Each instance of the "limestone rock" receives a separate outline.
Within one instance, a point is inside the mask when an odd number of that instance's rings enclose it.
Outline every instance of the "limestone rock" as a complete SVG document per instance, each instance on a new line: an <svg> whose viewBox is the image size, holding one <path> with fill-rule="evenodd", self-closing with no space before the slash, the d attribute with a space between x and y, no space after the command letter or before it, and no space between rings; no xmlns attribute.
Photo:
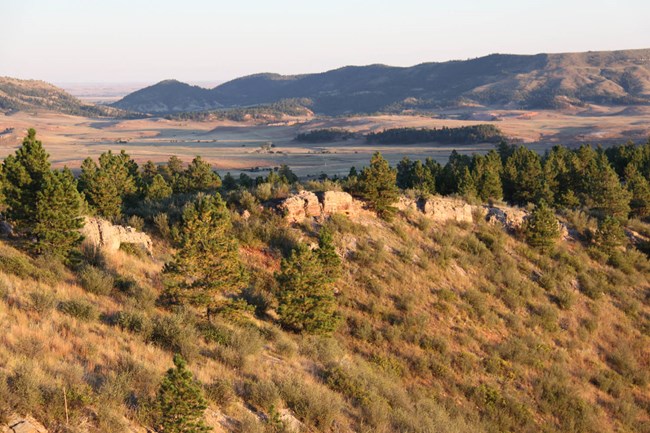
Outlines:
<svg viewBox="0 0 650 433"><path fill-rule="evenodd" d="M420 202L419 200L404 196L400 196L395 206L398 210L403 211L420 211Z"/></svg>
<svg viewBox="0 0 650 433"><path fill-rule="evenodd" d="M280 204L280 208L284 211L286 219L292 222L299 222L308 217L319 217L321 214L321 207L317 197L313 192L307 191L301 191L301 192L286 199Z"/></svg>
<svg viewBox="0 0 650 433"><path fill-rule="evenodd" d="M516 231L520 229L528 215L528 212L522 209L511 207L499 207L496 206L487 208L486 220L490 223L495 224L499 223L505 227L508 231Z"/></svg>
<svg viewBox="0 0 650 433"><path fill-rule="evenodd" d="M91 217L87 217L84 226L81 231L84 237L84 242L99 248L109 251L117 251L122 243L129 243L141 246L144 249L150 254L152 254L152 240L146 233L138 232L135 228L114 225L107 221L100 218Z"/></svg>
<svg viewBox="0 0 650 433"><path fill-rule="evenodd" d="M467 222L472 223L473 219L472 206L459 199L444 197L433 197L428 199L424 203L423 210L424 214L432 218L432 220L439 222L453 221L460 222Z"/></svg>
<svg viewBox="0 0 650 433"><path fill-rule="evenodd" d="M337 213L343 213L349 215L355 213L355 202L352 196L346 192L336 191L325 191L322 195L322 213L327 216Z"/></svg>
<svg viewBox="0 0 650 433"><path fill-rule="evenodd" d="M46 428L33 418L29 416L25 417L19 417L15 416L10 419L8 425L8 430L5 430L9 433L46 433L48 432Z"/></svg>

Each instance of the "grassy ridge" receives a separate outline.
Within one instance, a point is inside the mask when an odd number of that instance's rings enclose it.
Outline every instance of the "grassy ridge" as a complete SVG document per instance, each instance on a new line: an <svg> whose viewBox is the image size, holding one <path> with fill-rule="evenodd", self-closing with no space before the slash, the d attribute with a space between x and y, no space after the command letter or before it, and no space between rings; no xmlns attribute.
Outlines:
<svg viewBox="0 0 650 433"><path fill-rule="evenodd" d="M566 214L576 239L563 242L549 254L540 254L512 235L477 218L473 224L435 224L417 212L402 212L389 224L365 213L354 221L339 215L326 221L343 259L343 276L336 285L343 324L332 337L295 335L281 330L276 323L273 273L278 270L282 252L299 241L313 242L320 227L311 224L289 227L272 213L255 211L246 220L233 210L234 224L251 277L250 287L211 323L191 308L165 310L156 305L161 289L160 268L171 252L163 239L157 239L154 258L132 254L128 248L107 256L86 255L91 266L76 274L50 261L35 261L2 242L0 252L0 323L4 331L0 348L0 414L31 413L54 431L124 431L127 425L152 426L155 393L174 352L183 353L210 400L209 423L225 414L230 431L282 431L295 420L277 415L288 413L313 431L432 432L645 431L647 427L650 312L648 301L650 266L646 257L631 248L613 262L585 241L595 229L595 223L579 213ZM650 233L649 225L633 221L636 232ZM63 397L64 388L71 420L66 427Z"/></svg>

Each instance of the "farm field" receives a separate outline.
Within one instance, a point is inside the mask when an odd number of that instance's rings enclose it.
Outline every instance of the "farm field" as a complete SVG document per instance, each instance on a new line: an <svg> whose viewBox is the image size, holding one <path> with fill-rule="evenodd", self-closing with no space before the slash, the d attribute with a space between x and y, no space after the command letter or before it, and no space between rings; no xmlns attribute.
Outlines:
<svg viewBox="0 0 650 433"><path fill-rule="evenodd" d="M288 117L277 123L218 121L183 121L154 118L131 120L85 118L46 111L36 112L20 112L10 115L0 115L0 132L8 128L10 132L0 135L0 158L14 152L28 128L33 127L38 130L55 166L77 168L86 156L98 157L104 151L125 149L137 162L164 162L172 153L187 161L200 154L221 173L254 172L287 163L300 177L340 174L346 174L351 166L359 167L367 163L371 154L378 149L393 165L405 155L413 159L433 158L444 164L453 148L462 153L483 153L492 148L493 144L461 145L418 144L414 145L384 145L368 144L362 139L330 143L308 144L294 142L296 134L318 128L341 128L360 133L374 132L397 127L453 127L486 123L496 124L513 142L520 142L541 153L556 144L576 146L582 143L609 145L630 140L645 141L650 134L650 107L606 107L592 106L587 109L560 111L537 111L470 109L432 113L428 116L388 115L339 117Z"/></svg>

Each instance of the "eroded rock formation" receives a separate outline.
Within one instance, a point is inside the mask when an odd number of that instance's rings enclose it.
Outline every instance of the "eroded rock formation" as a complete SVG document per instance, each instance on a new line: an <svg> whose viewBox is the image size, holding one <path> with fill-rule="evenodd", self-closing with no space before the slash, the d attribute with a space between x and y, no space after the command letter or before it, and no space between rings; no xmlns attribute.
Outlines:
<svg viewBox="0 0 650 433"><path fill-rule="evenodd" d="M81 231L84 237L84 242L99 248L109 251L117 251L121 244L128 243L137 245L141 247L150 254L152 253L152 240L146 233L138 232L135 228L114 225L107 221L96 217L87 217L84 226Z"/></svg>

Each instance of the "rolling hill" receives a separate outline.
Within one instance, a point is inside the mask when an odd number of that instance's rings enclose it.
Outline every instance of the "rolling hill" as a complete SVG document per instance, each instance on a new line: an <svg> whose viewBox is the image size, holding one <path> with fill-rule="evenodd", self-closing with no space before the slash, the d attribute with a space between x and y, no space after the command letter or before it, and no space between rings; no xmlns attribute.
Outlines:
<svg viewBox="0 0 650 433"><path fill-rule="evenodd" d="M289 98L309 98L312 102L311 109L318 113L332 115L461 106L466 105L484 105L513 108L557 108L590 104L621 105L650 104L650 49L637 50L554 54L520 55L495 54L470 60L420 64L412 67L393 67L382 65L350 66L321 73L289 76L265 73L238 78L208 90L174 81L168 80L130 94L112 105L122 109L152 113L167 113L227 107L238 107L270 103Z"/></svg>
<svg viewBox="0 0 650 433"><path fill-rule="evenodd" d="M44 81L34 80L24 80L7 77L0 77L0 111L35 110L49 110L74 115L79 115L91 117L117 116L126 114L121 110L113 107L89 105L82 102L62 89Z"/></svg>

